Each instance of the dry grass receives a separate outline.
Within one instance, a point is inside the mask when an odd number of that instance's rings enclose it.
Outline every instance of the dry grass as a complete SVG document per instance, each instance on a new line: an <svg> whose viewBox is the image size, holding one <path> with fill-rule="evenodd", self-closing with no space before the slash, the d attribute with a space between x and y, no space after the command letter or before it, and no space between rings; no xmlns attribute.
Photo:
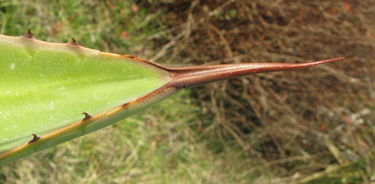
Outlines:
<svg viewBox="0 0 375 184"><path fill-rule="evenodd" d="M114 183L327 183L370 183L375 181L374 117L375 97L375 58L375 3L369 0L287 2L276 0L255 1L237 0L151 1L141 0L136 2L102 1L86 1L79 3L66 1L46 3L42 0L29 1L0 1L1 32L10 35L22 35L27 28L31 28L36 38L51 41L66 41L73 35L83 46L119 53L129 53L156 62L179 66L190 65L247 62L303 62L344 56L345 60L302 70L264 74L229 80L197 88L191 91L181 93L151 109L114 126L20 160L0 168L0 182L15 183Z"/></svg>
<svg viewBox="0 0 375 184"><path fill-rule="evenodd" d="M318 173L327 171L331 168L350 167L351 164L364 160L358 179L364 182L374 181L374 166L375 162L374 145L374 117L375 93L374 88L375 58L375 3L371 1L328 1L288 2L272 0L262 1L199 1L178 1L168 4L161 3L157 5L167 10L159 20L160 27L166 27L159 33L150 38L159 43L163 48L151 59L175 65L231 63L244 62L303 62L344 56L345 60L325 65L298 71L263 74L204 86L194 90L194 96L199 99L200 105L204 107L204 116L210 117L213 121L204 122L202 136L208 139L216 136L224 142L235 140L236 144L230 147L240 147L245 157L257 159L268 169L277 174L284 182L297 181L305 182L325 176Z"/></svg>

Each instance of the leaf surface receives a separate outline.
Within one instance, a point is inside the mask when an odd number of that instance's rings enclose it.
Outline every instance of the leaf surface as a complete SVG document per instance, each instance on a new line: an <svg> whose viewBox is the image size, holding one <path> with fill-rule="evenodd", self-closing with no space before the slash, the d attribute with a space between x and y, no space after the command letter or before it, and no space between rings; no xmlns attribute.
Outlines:
<svg viewBox="0 0 375 184"><path fill-rule="evenodd" d="M0 138L0 153L31 140L33 134L40 136L83 119L82 113L95 114L108 111L123 104L139 98L161 87L171 80L169 73L154 66L126 57L114 54L104 53L72 44L62 44L50 43L22 37L12 37L0 35Z"/></svg>

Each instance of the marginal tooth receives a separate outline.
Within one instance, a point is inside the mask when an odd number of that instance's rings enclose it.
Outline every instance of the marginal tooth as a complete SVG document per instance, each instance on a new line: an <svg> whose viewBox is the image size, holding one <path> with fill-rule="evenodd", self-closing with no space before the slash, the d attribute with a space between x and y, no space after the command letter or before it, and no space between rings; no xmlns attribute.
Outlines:
<svg viewBox="0 0 375 184"><path fill-rule="evenodd" d="M22 37L31 39L32 38L34 37L32 35L30 29L28 29L28 32L26 34L22 35Z"/></svg>
<svg viewBox="0 0 375 184"><path fill-rule="evenodd" d="M72 45L79 46L79 43L76 41L77 40L72 37L72 41L68 43L70 43Z"/></svg>
<svg viewBox="0 0 375 184"><path fill-rule="evenodd" d="M89 120L92 116L91 117L88 113L84 112L85 113L81 113L85 115L85 116L86 117L81 120L84 121Z"/></svg>
<svg viewBox="0 0 375 184"><path fill-rule="evenodd" d="M39 137L35 134L31 134L33 135L33 139L27 143L31 143L35 142L41 138Z"/></svg>
<svg viewBox="0 0 375 184"><path fill-rule="evenodd" d="M132 59L136 57L135 56L129 55L122 55L123 57L127 57Z"/></svg>

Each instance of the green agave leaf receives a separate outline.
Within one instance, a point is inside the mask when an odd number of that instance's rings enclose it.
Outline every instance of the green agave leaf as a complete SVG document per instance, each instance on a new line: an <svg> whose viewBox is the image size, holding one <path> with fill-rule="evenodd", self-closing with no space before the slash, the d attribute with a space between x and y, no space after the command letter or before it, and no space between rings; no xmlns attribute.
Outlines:
<svg viewBox="0 0 375 184"><path fill-rule="evenodd" d="M148 62L129 55L121 55L101 52L80 46L76 40L66 44L45 42L34 39L29 31L26 35L15 37L0 35L0 165L94 131L115 123L160 101L182 88L191 87L219 80L261 72L285 70L301 68L336 60L342 58L307 63L293 64L271 63L252 63L171 68Z"/></svg>

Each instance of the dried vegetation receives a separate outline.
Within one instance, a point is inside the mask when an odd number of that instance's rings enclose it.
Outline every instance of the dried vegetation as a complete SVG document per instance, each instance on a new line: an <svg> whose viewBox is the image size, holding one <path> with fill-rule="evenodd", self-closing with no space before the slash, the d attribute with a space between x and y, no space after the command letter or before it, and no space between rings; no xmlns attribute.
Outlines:
<svg viewBox="0 0 375 184"><path fill-rule="evenodd" d="M174 65L252 62L303 62L344 56L345 60L297 71L260 74L200 87L194 90L193 94L204 108L203 115L213 120L196 125L203 138L217 137L225 142L233 140L231 147L240 147L244 156L263 163L264 167L281 176L273 182L285 182L296 181L303 182L314 181L340 169L358 167L357 177L366 182L374 181L375 147L374 115L375 99L374 79L375 67L375 3L371 1L310 1L290 2L277 0L255 1L236 0L228 1L224 0L194 1L181 0L170 3L155 3L149 6L161 7L165 12L157 22L163 30L150 38L156 43L156 48L162 47L152 60Z"/></svg>

